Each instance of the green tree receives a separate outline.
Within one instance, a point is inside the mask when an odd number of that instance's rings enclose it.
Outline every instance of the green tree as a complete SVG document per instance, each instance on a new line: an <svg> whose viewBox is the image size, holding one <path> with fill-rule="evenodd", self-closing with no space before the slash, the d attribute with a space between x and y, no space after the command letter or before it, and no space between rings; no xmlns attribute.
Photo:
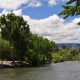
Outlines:
<svg viewBox="0 0 80 80"><path fill-rule="evenodd" d="M3 64L3 60L7 59L8 61L10 57L10 52L11 54L10 50L11 52L10 47L10 46L9 42L0 38L0 58L2 61Z"/></svg>
<svg viewBox="0 0 80 80"><path fill-rule="evenodd" d="M59 15L63 15L64 17L64 19L70 16L72 16L77 15L75 16L80 15L80 0L70 0L64 5L61 6L65 9L63 11L59 13ZM78 24L80 25L80 21Z"/></svg>
<svg viewBox="0 0 80 80"><path fill-rule="evenodd" d="M27 49L27 43L29 42L30 34L29 26L25 20L24 20L22 16L16 16L15 14L11 13L10 14L4 15L3 14L0 18L0 22L1 34L2 38L9 41L11 45L15 46L14 47L14 50L16 54L15 54L18 59L19 61L20 59L20 62L24 60L24 57L26 53Z"/></svg>
<svg viewBox="0 0 80 80"><path fill-rule="evenodd" d="M42 42L43 38L38 36L39 35L33 34L32 33L31 39L29 45L27 56L27 62L33 65L37 65L42 63L41 62L43 61L43 55L42 48L43 50Z"/></svg>
<svg viewBox="0 0 80 80"><path fill-rule="evenodd" d="M52 52L56 51L57 49L57 47L55 43L51 41L46 38L44 38L35 34L32 34L31 41L30 41L27 55L27 61L33 65L43 64L45 59L45 58L49 60L52 60Z"/></svg>

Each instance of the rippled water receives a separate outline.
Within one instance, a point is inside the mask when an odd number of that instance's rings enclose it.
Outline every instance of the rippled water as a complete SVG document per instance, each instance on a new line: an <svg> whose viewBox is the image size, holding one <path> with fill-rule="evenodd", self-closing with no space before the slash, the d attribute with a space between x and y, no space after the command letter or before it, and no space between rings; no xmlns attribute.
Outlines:
<svg viewBox="0 0 80 80"><path fill-rule="evenodd" d="M16 68L8 69L10 68L6 69L0 69L0 80L80 80L80 62L78 61L68 61L64 62L55 64L47 65L42 67L38 67L24 68Z"/></svg>

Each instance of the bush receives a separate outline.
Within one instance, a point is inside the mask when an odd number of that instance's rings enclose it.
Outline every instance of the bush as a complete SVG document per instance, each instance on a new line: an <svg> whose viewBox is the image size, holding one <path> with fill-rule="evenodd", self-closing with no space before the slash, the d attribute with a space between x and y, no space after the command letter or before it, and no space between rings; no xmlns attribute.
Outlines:
<svg viewBox="0 0 80 80"><path fill-rule="evenodd" d="M58 53L53 53L52 56L52 61L55 63L59 62L63 62L64 60L64 56L62 56Z"/></svg>

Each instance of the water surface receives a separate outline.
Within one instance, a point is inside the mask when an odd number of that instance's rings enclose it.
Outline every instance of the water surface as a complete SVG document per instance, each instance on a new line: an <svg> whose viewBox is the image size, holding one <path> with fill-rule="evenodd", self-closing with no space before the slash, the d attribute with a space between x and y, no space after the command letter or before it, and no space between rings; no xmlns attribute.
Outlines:
<svg viewBox="0 0 80 80"><path fill-rule="evenodd" d="M55 63L57 64L46 65L42 67L37 67L23 68L12 68L8 69L10 68L4 69L0 69L0 80L80 80L80 62L78 61L65 61L67 62Z"/></svg>

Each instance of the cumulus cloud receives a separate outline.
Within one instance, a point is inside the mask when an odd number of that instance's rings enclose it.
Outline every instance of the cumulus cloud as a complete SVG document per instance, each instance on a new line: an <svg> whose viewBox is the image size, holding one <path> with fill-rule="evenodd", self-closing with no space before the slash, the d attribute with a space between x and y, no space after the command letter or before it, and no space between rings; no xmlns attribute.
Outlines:
<svg viewBox="0 0 80 80"><path fill-rule="evenodd" d="M29 16L23 15L24 19L28 21L28 23L30 26L30 30L34 33L49 39L55 41L56 43L65 42L63 43L75 42L79 42L80 40L79 35L80 37L80 28L77 24L78 21L80 21L80 18L77 18L71 21L72 22L64 23L64 20L61 18L60 18L55 14L47 18L38 20L34 19L31 19Z"/></svg>
<svg viewBox="0 0 80 80"><path fill-rule="evenodd" d="M49 5L52 6L57 4L56 1L57 0L47 0Z"/></svg>
<svg viewBox="0 0 80 80"><path fill-rule="evenodd" d="M21 16L22 14L22 9L18 9L20 10L15 10L12 12L16 15Z"/></svg>
<svg viewBox="0 0 80 80"><path fill-rule="evenodd" d="M80 36L79 38L80 34L80 28L78 24L77 26L77 22L79 22L80 20L80 18L76 18L70 22L67 22L65 23L64 19L61 18L55 14L53 14L53 15L43 19L38 20L34 19L31 19L29 16L25 15L22 14L22 9L18 9L18 10L11 11L17 15L20 15L18 16L22 15L25 20L27 21L30 26L30 30L33 31L31 32L37 34L44 37L45 38L47 38L54 41L54 42L58 43L62 42L66 43L69 42L67 43L72 42L80 42ZM11 13L11 12L5 9L4 9L0 15L5 14Z"/></svg>
<svg viewBox="0 0 80 80"><path fill-rule="evenodd" d="M61 18L55 14L52 14L54 15L47 17L49 18L39 19L41 20L32 19L28 16L27 15L23 15L22 13L22 9L18 9L20 8L22 4L26 4L27 7L39 7L45 4L41 2L43 1L43 2L47 1L47 3L51 6L58 4L56 3L61 1L63 1L61 2L67 1L69 0L58 0L60 1L56 0L0 0L0 8L5 9L1 12L3 13L0 13L0 17L2 14L6 14L5 15L12 12L17 15L21 16L21 14L26 21L27 21L30 26L30 30L33 31L31 32L37 34L44 37L44 38L48 38L48 39L52 40L57 43L64 42L64 43L69 42L80 42L80 37L79 39L80 33L80 28L77 24L78 21L79 23L80 19L80 18L76 18L70 22L67 22L65 23L64 19Z"/></svg>
<svg viewBox="0 0 80 80"><path fill-rule="evenodd" d="M69 0L46 0L48 3L48 5L53 6L60 2L67 2Z"/></svg>
<svg viewBox="0 0 80 80"><path fill-rule="evenodd" d="M66 0L58 0L60 1L56 0L0 0L0 7L1 9L14 10L18 9L24 4L26 4L26 6L24 6L24 7L28 6L26 7L39 7L43 5L45 4L43 2L47 1L47 3L51 6L56 5L58 3L56 2L63 1L68 1Z"/></svg>
<svg viewBox="0 0 80 80"><path fill-rule="evenodd" d="M17 9L19 10L15 10L11 12L14 13L16 15L21 16L22 14L22 9ZM8 13L12 13L8 10L4 9L2 12L1 14L0 12L0 16L3 14L7 15Z"/></svg>
<svg viewBox="0 0 80 80"><path fill-rule="evenodd" d="M2 14L8 15L7 14L11 12L5 9L1 12L3 13L0 13L0 17Z"/></svg>
<svg viewBox="0 0 80 80"><path fill-rule="evenodd" d="M28 6L29 7L38 7L42 5L41 1L39 0L30 0Z"/></svg>
<svg viewBox="0 0 80 80"><path fill-rule="evenodd" d="M39 0L0 0L0 8L10 10L15 10L21 7L22 4L26 4L26 6L31 7L38 7L42 5L41 1Z"/></svg>
<svg viewBox="0 0 80 80"><path fill-rule="evenodd" d="M29 3L27 2L30 0L0 0L0 8L9 10L13 10L17 9L23 4Z"/></svg>

